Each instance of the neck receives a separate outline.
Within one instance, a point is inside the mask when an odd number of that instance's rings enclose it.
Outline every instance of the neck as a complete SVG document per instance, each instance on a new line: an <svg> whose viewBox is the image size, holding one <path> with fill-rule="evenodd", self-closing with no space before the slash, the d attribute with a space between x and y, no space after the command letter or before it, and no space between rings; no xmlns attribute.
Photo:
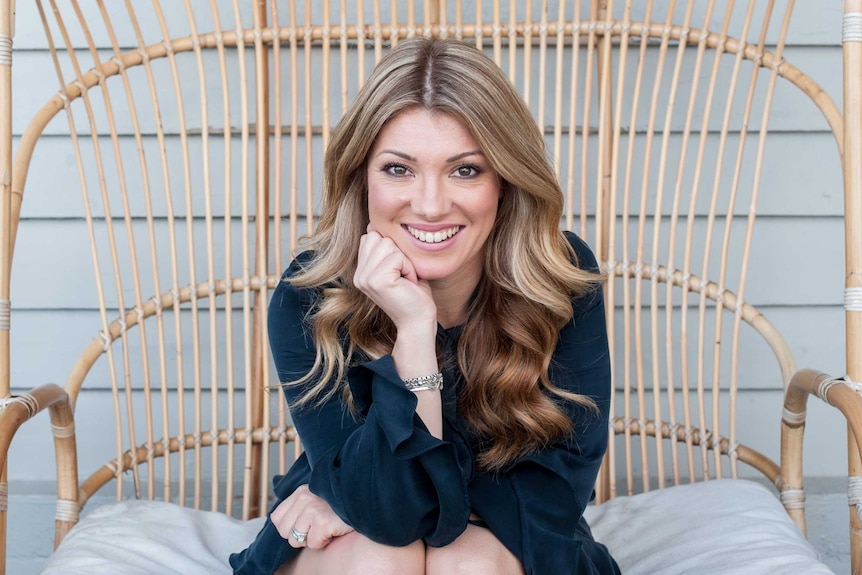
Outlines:
<svg viewBox="0 0 862 575"><path fill-rule="evenodd" d="M482 270L474 277L462 278L457 281L438 280L430 283L433 298L437 308L437 321L444 328L448 328L462 324L466 321L468 304L471 296L478 285Z"/></svg>

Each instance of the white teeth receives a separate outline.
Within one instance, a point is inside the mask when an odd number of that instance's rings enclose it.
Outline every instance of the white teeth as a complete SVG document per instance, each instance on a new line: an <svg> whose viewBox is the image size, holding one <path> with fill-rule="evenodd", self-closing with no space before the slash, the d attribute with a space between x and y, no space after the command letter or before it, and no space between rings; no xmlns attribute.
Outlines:
<svg viewBox="0 0 862 575"><path fill-rule="evenodd" d="M416 238L421 242L430 243L438 243L450 238L460 231L460 226L456 226L436 232L426 232L407 225L407 230Z"/></svg>

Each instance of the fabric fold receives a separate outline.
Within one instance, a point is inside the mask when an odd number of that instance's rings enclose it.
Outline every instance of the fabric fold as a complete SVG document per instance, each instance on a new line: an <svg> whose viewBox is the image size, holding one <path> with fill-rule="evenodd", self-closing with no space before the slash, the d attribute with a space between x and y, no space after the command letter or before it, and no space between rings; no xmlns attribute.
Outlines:
<svg viewBox="0 0 862 575"><path fill-rule="evenodd" d="M438 439L431 435L424 423L415 411L418 400L415 394L408 389L399 377L393 361L390 355L385 355L380 358L351 368L348 372L348 382L358 409L367 418L373 404L376 414L376 419L388 442L393 455L400 459L410 459L449 442Z"/></svg>
<svg viewBox="0 0 862 575"><path fill-rule="evenodd" d="M592 488L608 439L608 409L610 393L610 366L601 289L573 298L573 319L562 327L548 372L554 387L593 398L597 409L569 402L562 402L574 425L571 435L499 471L474 469L476 456L485 441L471 430L457 407L466 382L457 362L461 328L439 329L437 342L444 378L442 439L432 436L416 412L417 396L403 385L390 355L372 359L353 357L346 378L356 411L347 406L339 390L322 405L292 409L292 418L308 455L296 464L304 467L303 474L293 468L288 476L306 481L311 492L324 499L336 514L366 537L387 545L407 545L420 539L433 548L448 545L465 531L471 511L480 516L497 538L521 560L527 573L539 575L619 573L606 549L593 541L580 516L592 493ZM316 290L295 288L288 279L314 256L300 254L273 294L269 315L271 349L281 382L299 381L315 364L313 313L322 294ZM249 565L268 565L291 558L296 552L280 538L269 521L256 542L239 557ZM596 262L588 247L574 234L566 234L578 266L595 270ZM275 491L281 501L303 483L283 478ZM282 389L292 407L304 388L288 385ZM240 573L272 573L265 570L236 570ZM332 380L328 386L342 385Z"/></svg>

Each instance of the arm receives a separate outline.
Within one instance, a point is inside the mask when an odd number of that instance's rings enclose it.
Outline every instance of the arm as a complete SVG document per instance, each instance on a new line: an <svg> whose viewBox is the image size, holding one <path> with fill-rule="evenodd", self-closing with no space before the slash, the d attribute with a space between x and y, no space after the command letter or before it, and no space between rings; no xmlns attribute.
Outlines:
<svg viewBox="0 0 862 575"><path fill-rule="evenodd" d="M294 423L302 439L312 471L309 482L311 492L325 499L336 513L363 535L385 544L404 545L421 538L442 545L454 540L464 529L469 512L465 484L469 471L460 467L458 454L467 446L443 441L431 435L416 410L417 396L404 387L391 355L351 369L347 378L362 417L353 416L338 395L323 405L292 410ZM306 315L316 301L312 290L298 290L284 281L277 287L270 305L269 324L272 352L281 382L295 380L309 371L315 359L313 335ZM287 385L284 390L289 403L295 400L303 389ZM297 271L300 264L295 262L287 272L287 277Z"/></svg>
<svg viewBox="0 0 862 575"><path fill-rule="evenodd" d="M396 327L396 337L391 355L400 378L405 379L433 374L439 370L436 349L437 311L428 282L419 279L413 264L390 238L380 236L369 223L366 234L361 237L356 271L353 279L355 287L364 293L386 314ZM416 411L431 434L437 438L442 438L442 410L439 390L417 394Z"/></svg>

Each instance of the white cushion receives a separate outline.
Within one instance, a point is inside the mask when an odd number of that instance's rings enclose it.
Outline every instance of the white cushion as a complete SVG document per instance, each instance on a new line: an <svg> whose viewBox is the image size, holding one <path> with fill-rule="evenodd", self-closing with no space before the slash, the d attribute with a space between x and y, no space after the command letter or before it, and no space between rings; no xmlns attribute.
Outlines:
<svg viewBox="0 0 862 575"><path fill-rule="evenodd" d="M589 507L585 515L596 539L606 544L626 575L650 574L751 575L797 574L802 575L833 575L832 571L820 562L816 550L806 541L773 492L753 481L726 479L673 487L627 497L618 497L598 506Z"/></svg>
<svg viewBox="0 0 862 575"><path fill-rule="evenodd" d="M175 504L155 501L131 500L97 507L79 522L69 533L47 563L42 574L63 575L187 575L233 574L228 562L228 555L245 547L253 540L263 523L263 518L245 522L233 519L224 514L183 508Z"/></svg>
<svg viewBox="0 0 862 575"><path fill-rule="evenodd" d="M698 484L674 487L629 497L620 497L601 505L588 508L586 516L597 539L607 544L625 575L650 574L768 574L831 575L831 571L818 560L816 552L792 523L773 493L757 483L741 480L717 480ZM46 566L44 575L148 575L153 574L204 575L232 573L227 561L229 553L242 549L252 541L262 524L262 518L242 523L219 513L191 510L168 503L148 501L125 501L93 509L68 535Z"/></svg>

